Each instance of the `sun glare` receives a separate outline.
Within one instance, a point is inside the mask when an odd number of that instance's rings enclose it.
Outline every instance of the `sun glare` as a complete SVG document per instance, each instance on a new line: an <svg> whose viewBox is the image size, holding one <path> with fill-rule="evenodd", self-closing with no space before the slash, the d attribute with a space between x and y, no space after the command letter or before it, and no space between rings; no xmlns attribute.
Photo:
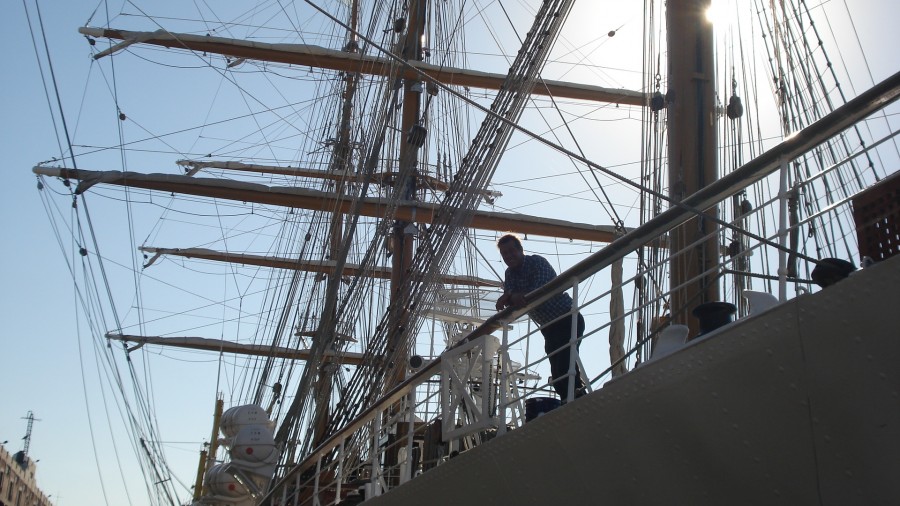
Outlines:
<svg viewBox="0 0 900 506"><path fill-rule="evenodd" d="M726 8L726 2L719 0L713 0L706 12L706 19L714 25L722 25L728 22L728 12Z"/></svg>

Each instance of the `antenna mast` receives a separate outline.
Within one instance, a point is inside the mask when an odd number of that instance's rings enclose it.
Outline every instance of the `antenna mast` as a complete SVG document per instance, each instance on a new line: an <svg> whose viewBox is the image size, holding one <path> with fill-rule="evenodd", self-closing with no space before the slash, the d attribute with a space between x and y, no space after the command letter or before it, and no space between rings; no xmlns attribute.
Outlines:
<svg viewBox="0 0 900 506"><path fill-rule="evenodd" d="M22 418L28 420L27 430L24 438L24 449L22 450L23 460L28 454L31 439L33 424L35 420L34 415L32 411L28 411L27 416ZM41 419L36 419L39 421Z"/></svg>

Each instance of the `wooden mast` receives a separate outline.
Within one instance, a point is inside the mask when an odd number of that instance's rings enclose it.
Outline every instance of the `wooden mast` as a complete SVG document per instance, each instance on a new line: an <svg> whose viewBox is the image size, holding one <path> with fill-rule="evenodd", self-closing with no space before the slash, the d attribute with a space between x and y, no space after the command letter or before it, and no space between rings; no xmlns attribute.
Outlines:
<svg viewBox="0 0 900 506"><path fill-rule="evenodd" d="M351 124L353 107L359 76L356 72L345 71L343 76L344 88L342 97L341 116L337 134L337 141L334 145L329 169L329 173L349 173L352 169ZM315 404L313 447L317 446L327 435L327 428L330 421L332 390L337 364L332 362L314 365L320 369L314 390ZM340 253L342 245L345 216L341 213L333 213L331 217L329 260L336 258ZM358 53L359 46L355 34L357 28L358 0L352 0L350 17L350 28L343 51L347 53ZM341 198L345 194L345 181L338 178L335 182L335 194ZM337 351L337 340L334 340L329 351ZM335 334L340 329L334 328ZM332 319L337 315L331 314Z"/></svg>
<svg viewBox="0 0 900 506"><path fill-rule="evenodd" d="M395 219L391 234L392 269L390 287L390 313L387 355L395 357L392 377L388 377L385 385L386 391L403 381L410 344L405 339L409 316L398 297L403 285L405 275L412 263L416 226L415 219ZM421 121L421 100L425 85L414 78L404 78L403 83L403 94L401 128L402 137L399 153L399 173L402 179L398 181L401 199L412 202L417 199L416 179L419 150L423 146L425 127ZM423 50L422 41L424 34L426 0L411 0L407 14L407 28L400 56L406 61L421 61Z"/></svg>
<svg viewBox="0 0 900 506"><path fill-rule="evenodd" d="M668 43L668 89L667 93L669 196L679 202L717 179L715 111L715 84L712 24L705 17L712 0L669 0L667 7ZM718 262L717 236L703 240L715 227L713 222L696 217L673 231L670 237L670 286L672 290L669 310L674 322L688 325L695 335L699 324L690 312L699 304L718 300L718 283L715 268ZM716 206L705 211L708 216L716 216Z"/></svg>

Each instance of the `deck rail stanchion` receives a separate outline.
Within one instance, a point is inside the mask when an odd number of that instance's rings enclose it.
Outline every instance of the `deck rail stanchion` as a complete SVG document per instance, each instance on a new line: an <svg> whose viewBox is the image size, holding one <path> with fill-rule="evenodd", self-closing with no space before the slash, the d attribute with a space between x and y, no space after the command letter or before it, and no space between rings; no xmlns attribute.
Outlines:
<svg viewBox="0 0 900 506"><path fill-rule="evenodd" d="M407 434L406 455L405 459L406 463L406 468L405 472L401 473L400 480L401 484L412 479L415 472L413 468L414 462L413 457L414 438L415 418L415 388L411 388L408 395L407 408Z"/></svg>
<svg viewBox="0 0 900 506"><path fill-rule="evenodd" d="M319 481L321 470L322 455L320 454L317 459L316 464L316 469L313 488L313 506L320 506L319 497Z"/></svg>
<svg viewBox="0 0 900 506"><path fill-rule="evenodd" d="M366 495L366 499L380 495L379 490L380 465L379 452L379 440L381 429L381 424L382 410L375 410L372 429L371 466L371 479L368 493Z"/></svg>
<svg viewBox="0 0 900 506"><path fill-rule="evenodd" d="M507 418L507 405L509 401L509 368L510 366L508 358L508 325L503 324L501 343L498 354L498 358L500 369L500 384L501 386L499 394L498 413L498 420L497 434L501 435L506 432Z"/></svg>
<svg viewBox="0 0 900 506"><path fill-rule="evenodd" d="M576 277L573 282L572 286L573 292L570 336L567 349L568 350L569 362L567 375L568 381L567 385L566 402L571 402L574 398L575 394L576 374L577 353L576 353L578 341L578 291L579 283Z"/></svg>
<svg viewBox="0 0 900 506"><path fill-rule="evenodd" d="M787 221L789 193L788 188L789 166L789 161L787 157L780 157L779 190L779 222L778 235L779 243L782 247L779 251L779 265L778 269L779 289L779 301L783 302L787 300L787 279L788 269L787 265L788 229Z"/></svg>
<svg viewBox="0 0 900 506"><path fill-rule="evenodd" d="M295 483L293 497L293 506L298 506L299 497L300 493L300 476L301 475L297 474L295 479ZM285 491L286 489L288 487L285 487Z"/></svg>

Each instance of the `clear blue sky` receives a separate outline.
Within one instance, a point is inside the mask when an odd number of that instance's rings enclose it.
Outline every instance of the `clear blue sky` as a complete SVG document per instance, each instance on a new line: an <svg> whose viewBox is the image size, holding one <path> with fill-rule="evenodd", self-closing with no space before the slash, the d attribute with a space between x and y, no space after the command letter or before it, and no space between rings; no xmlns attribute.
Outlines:
<svg viewBox="0 0 900 506"><path fill-rule="evenodd" d="M91 362L89 345L79 343L74 330L75 312L70 278L37 192L32 166L59 153L32 41L22 2L3 3L0 36L5 51L4 68L0 82L3 120L0 124L0 147L7 162L1 166L5 179L0 220L3 239L0 260L0 365L0 442L8 439L7 450L13 452L20 450L27 422L23 419L30 409L41 420L35 423L30 453L38 463L38 485L59 504L88 506L103 503L97 468L101 467L109 504L148 504L144 489L131 483L130 500L123 492L115 455L108 445L107 413L97 387L97 373L89 368L85 379L79 366L80 351ZM70 122L78 107L88 65L89 50L77 30L90 15L98 3L84 0L43 0L40 5L56 76L66 92L63 99ZM895 25L900 17L900 4L895 0L849 1L856 14L857 28L876 81L900 71L900 32ZM197 443L209 437L208 418L189 413L191 442L172 441L171 459L196 462ZM158 401L160 419L176 420L185 411L209 412L212 400L202 406L166 405ZM175 377L160 381L165 385L189 380L183 367L173 369ZM134 459L130 448L121 446L119 458L132 467ZM121 427L122 423L115 414L108 426ZM180 472L180 478L191 483L193 474ZM95 460L93 445L97 445L102 460ZM27 0L31 16L35 15L33 0ZM92 419L89 426L86 406L89 401ZM128 481L140 480L136 472ZM93 127L89 124L78 127L83 130Z"/></svg>

